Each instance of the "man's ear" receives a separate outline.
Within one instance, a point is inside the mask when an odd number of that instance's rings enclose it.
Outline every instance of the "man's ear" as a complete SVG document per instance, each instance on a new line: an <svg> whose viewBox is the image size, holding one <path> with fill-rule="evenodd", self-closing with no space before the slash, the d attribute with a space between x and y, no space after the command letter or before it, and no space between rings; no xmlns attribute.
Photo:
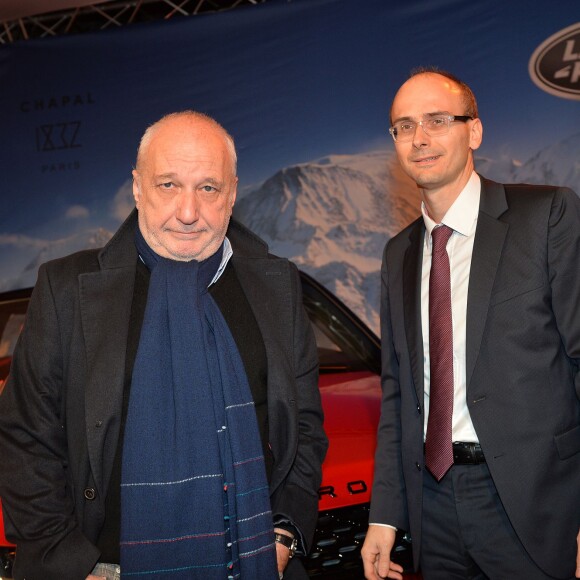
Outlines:
<svg viewBox="0 0 580 580"><path fill-rule="evenodd" d="M236 175L232 188L231 201L230 210L233 210L233 207L237 197L237 192L238 178Z"/></svg>
<svg viewBox="0 0 580 580"><path fill-rule="evenodd" d="M133 181L132 187L133 195L137 209L139 209L140 198L141 194L140 187L140 177L136 169L132 171Z"/></svg>
<svg viewBox="0 0 580 580"><path fill-rule="evenodd" d="M470 141L469 145L472 150L477 150L480 146L482 142L483 132L483 127L480 119L476 118L471 122Z"/></svg>

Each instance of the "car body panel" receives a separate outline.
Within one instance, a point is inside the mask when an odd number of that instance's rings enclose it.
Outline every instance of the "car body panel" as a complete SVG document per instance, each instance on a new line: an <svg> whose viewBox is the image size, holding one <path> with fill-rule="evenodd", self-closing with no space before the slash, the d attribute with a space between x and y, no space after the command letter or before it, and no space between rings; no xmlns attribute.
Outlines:
<svg viewBox="0 0 580 580"><path fill-rule="evenodd" d="M380 409L380 381L377 375L368 371L360 371L339 375L320 375L319 385L325 417L324 427L330 442L328 453L323 466L323 479L319 494L319 510L334 509L369 502L372 484L374 455L376 444L376 433Z"/></svg>

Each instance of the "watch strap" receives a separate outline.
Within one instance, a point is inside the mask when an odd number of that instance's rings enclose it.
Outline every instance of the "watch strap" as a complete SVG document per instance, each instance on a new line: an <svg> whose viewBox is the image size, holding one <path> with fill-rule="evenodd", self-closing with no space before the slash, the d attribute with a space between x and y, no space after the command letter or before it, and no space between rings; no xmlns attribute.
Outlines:
<svg viewBox="0 0 580 580"><path fill-rule="evenodd" d="M297 542L296 538L283 534L275 533L275 542L279 543L289 549L291 559L294 555L297 547Z"/></svg>

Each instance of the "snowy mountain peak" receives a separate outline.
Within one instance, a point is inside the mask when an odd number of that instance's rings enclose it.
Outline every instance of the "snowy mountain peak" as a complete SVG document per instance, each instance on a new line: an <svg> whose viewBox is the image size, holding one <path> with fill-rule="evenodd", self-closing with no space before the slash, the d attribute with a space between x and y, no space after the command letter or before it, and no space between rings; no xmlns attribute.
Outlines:
<svg viewBox="0 0 580 580"><path fill-rule="evenodd" d="M388 239L418 215L419 197L417 188L401 171L393 153L380 151L356 155L333 155L314 161L284 168L238 202L234 209L235 216L268 242L273 252L290 258L334 292L356 311L376 330L377 326L376 308L364 306L377 303L365 299L369 292L378 293L378 274L383 246ZM374 281L372 288L367 288L366 280L370 275Z"/></svg>

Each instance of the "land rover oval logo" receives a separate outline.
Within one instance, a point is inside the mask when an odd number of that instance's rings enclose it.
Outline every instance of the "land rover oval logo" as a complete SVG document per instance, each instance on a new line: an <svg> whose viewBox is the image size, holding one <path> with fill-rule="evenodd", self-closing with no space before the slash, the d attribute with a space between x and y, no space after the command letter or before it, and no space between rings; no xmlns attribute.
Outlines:
<svg viewBox="0 0 580 580"><path fill-rule="evenodd" d="M569 99L580 100L580 23L577 23L554 34L537 47L530 59L528 69L533 82L544 91L557 96Z"/></svg>

